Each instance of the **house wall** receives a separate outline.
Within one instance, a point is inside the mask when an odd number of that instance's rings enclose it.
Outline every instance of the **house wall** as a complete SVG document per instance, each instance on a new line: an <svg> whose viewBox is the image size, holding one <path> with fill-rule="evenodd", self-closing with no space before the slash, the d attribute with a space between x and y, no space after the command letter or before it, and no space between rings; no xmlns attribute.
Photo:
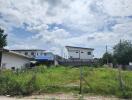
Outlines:
<svg viewBox="0 0 132 100"><path fill-rule="evenodd" d="M15 67L15 69L20 68L18 69L23 68L24 68L26 64L30 64L30 59L20 56L7 52L3 52L2 55L2 67L8 69L12 69L10 68Z"/></svg>
<svg viewBox="0 0 132 100"><path fill-rule="evenodd" d="M69 54L69 58L72 58L79 59L79 51L77 50L71 50L67 53Z"/></svg>
<svg viewBox="0 0 132 100"><path fill-rule="evenodd" d="M43 54L45 52L43 51L30 51L26 50L28 51L16 51L14 52L20 53L24 55L25 55L26 52L28 54L25 56L35 57ZM31 54L34 53L34 55Z"/></svg>
<svg viewBox="0 0 132 100"><path fill-rule="evenodd" d="M85 50L80 50L80 59L93 59L93 51L91 50L87 50L83 49ZM91 52L91 55L88 54L88 52Z"/></svg>
<svg viewBox="0 0 132 100"><path fill-rule="evenodd" d="M15 52L25 55L25 53L29 53L25 56L36 57L44 54L45 51L41 51L37 50L39 51L34 50L34 51L30 51L26 50L28 51L15 51ZM33 52L34 54L35 55L30 54Z"/></svg>
<svg viewBox="0 0 132 100"><path fill-rule="evenodd" d="M62 51L63 51L61 55L59 55L66 59L70 58L68 56L68 49L67 51L66 47L62 47Z"/></svg>
<svg viewBox="0 0 132 100"><path fill-rule="evenodd" d="M46 52L42 55L36 56L35 59L42 59L45 60L43 59L48 60L52 60L53 62L54 58L54 54L47 52Z"/></svg>
<svg viewBox="0 0 132 100"><path fill-rule="evenodd" d="M72 57L74 59L93 59L93 50L88 49L76 48L68 48L68 55L69 57L67 58L71 58ZM90 56L89 54L88 56L88 52L91 52Z"/></svg>

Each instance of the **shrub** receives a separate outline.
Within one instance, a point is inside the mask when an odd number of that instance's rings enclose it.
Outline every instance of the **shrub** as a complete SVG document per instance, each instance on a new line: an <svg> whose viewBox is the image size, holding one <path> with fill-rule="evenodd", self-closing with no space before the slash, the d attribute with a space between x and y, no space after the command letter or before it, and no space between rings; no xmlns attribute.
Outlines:
<svg viewBox="0 0 132 100"><path fill-rule="evenodd" d="M29 95L35 92L36 93L51 92L49 93L58 92L72 92L79 93L80 75L80 70L79 68L65 67L62 66L54 67L47 68L46 66L39 66L33 69L18 71L19 72L14 72L7 70L1 72L0 75L0 94L3 95L9 94L10 95ZM122 71L121 76L124 83L124 89L123 87L124 92L120 89L118 70L110 68L102 68L84 67L82 68L83 76L83 93L91 93L107 95L113 95L126 98L132 98L132 81L131 76L132 78L132 73L128 71Z"/></svg>

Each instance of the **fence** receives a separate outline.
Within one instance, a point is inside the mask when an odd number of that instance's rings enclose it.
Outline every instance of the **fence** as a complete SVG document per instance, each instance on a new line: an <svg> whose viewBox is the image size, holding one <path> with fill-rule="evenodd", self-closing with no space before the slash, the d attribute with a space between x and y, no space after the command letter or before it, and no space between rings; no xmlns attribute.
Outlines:
<svg viewBox="0 0 132 100"><path fill-rule="evenodd" d="M71 59L66 59L62 60L58 60L58 64L60 65L69 66L90 66L95 62L92 60L82 60L78 59L80 60L75 59L77 60Z"/></svg>

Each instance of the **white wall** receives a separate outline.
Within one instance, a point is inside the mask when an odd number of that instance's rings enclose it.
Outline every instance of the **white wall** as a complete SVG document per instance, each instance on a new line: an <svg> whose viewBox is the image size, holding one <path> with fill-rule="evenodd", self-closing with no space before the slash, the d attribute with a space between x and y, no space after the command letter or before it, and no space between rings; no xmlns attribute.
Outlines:
<svg viewBox="0 0 132 100"><path fill-rule="evenodd" d="M80 50L80 59L93 59L93 52L91 50L87 50L83 49L85 50ZM88 52L91 52L91 55L88 55Z"/></svg>
<svg viewBox="0 0 132 100"><path fill-rule="evenodd" d="M25 64L30 64L30 60L27 58L13 54L9 52L3 52L2 55L2 65L4 66L1 66L7 69L11 69L11 67L15 67L15 70L17 68L21 68L25 67Z"/></svg>
<svg viewBox="0 0 132 100"><path fill-rule="evenodd" d="M69 59L71 55L72 57L73 58L78 59L76 58L85 59L93 59L93 50L89 49L77 48L68 48L68 54L69 58L68 56ZM91 52L91 55L88 55L88 52ZM78 52L78 53L77 54L77 52Z"/></svg>
<svg viewBox="0 0 132 100"><path fill-rule="evenodd" d="M25 56L36 57L43 54L44 52L45 54L45 51L41 51L37 50L39 51L33 50L35 51L30 51L26 50L28 51L15 51L15 52L25 55L25 52L29 53ZM32 52L34 52L34 55L31 55ZM38 55L37 56L37 54L38 54Z"/></svg>
<svg viewBox="0 0 132 100"><path fill-rule="evenodd" d="M63 51L63 58L68 59L69 58L68 51L64 46Z"/></svg>
<svg viewBox="0 0 132 100"><path fill-rule="evenodd" d="M72 58L79 59L79 51L75 50L74 52L73 50L68 52L69 56L69 58Z"/></svg>

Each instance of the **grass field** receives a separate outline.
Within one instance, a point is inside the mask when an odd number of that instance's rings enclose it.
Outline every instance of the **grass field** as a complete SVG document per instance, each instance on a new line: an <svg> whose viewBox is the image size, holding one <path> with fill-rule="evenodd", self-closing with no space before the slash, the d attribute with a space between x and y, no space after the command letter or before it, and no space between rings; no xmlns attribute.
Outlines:
<svg viewBox="0 0 132 100"><path fill-rule="evenodd" d="M10 95L29 95L33 93L38 93L36 94L43 93L56 93L60 92L67 93L79 93L80 73L80 72L79 68L65 67L60 66L56 67L52 66L53 67L48 68L45 66L40 66L30 70L25 70L14 72L13 72L9 70L1 71L0 74L0 94L3 95L9 94ZM121 75L119 77L119 73L117 69L107 68L97 68L87 67L83 67L83 94L89 94L89 93L97 95L112 95L120 97L128 98L132 98L132 72L130 71L121 71Z"/></svg>

